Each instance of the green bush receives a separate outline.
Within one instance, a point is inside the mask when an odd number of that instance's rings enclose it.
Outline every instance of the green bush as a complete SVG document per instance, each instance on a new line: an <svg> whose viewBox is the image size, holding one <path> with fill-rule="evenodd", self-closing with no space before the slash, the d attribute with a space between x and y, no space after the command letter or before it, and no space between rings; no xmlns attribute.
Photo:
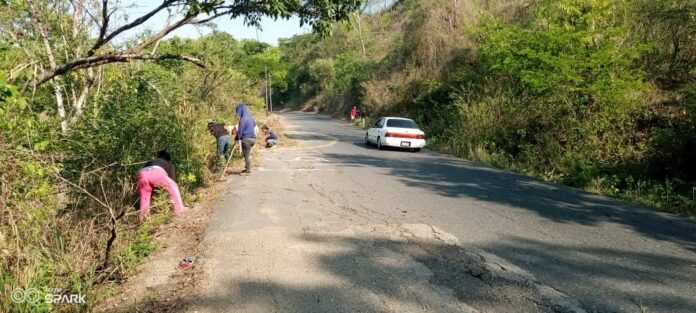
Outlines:
<svg viewBox="0 0 696 313"><path fill-rule="evenodd" d="M262 119L263 101L258 94L260 80L243 75L243 62L251 62L252 57L239 54L233 39L217 37L191 40L162 41L161 51L201 53L215 65L203 72L193 65L170 61L104 66L99 87L94 90L79 115L67 108L69 130L62 135L49 87L38 88L31 101L21 96L17 87L7 84L0 72L0 287L0 312L50 312L89 310L101 297L94 286L105 281L119 281L135 265L154 250L153 235L158 226L169 221L171 206L169 199L161 192L154 195L152 218L143 224L138 223L136 172L161 149L169 150L177 167L179 185L186 204L193 204L196 188L209 183L217 160L214 138L206 130L206 120L215 117L228 123L234 123L234 104L246 101L258 118ZM48 288L60 288L66 293L87 294L88 303L80 307L56 307L44 303L19 305L11 302L9 294L15 287L34 288L46 293ZM117 235L107 254L107 243L111 236L112 216L116 219ZM205 50L206 44L215 43L218 38L225 42L226 48ZM79 75L66 75L64 84L74 84ZM269 54L253 61L259 63L278 55Z"/></svg>

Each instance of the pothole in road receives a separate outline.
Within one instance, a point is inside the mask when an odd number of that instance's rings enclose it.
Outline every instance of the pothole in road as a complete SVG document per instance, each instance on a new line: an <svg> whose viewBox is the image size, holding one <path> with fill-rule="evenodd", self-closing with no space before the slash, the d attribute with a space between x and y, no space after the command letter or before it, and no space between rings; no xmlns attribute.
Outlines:
<svg viewBox="0 0 696 313"><path fill-rule="evenodd" d="M281 312L557 312L583 312L561 293L540 285L533 280L510 271L514 266L501 266L495 259L458 245L456 237L430 225L418 224L397 224L362 226L349 226L337 231L335 225L318 226L314 224L299 228L288 226L269 226L257 229L230 232L210 243L213 247L210 260L206 263L208 283L190 311L207 312L228 312L239 311L262 312L274 311Z"/></svg>
<svg viewBox="0 0 696 313"><path fill-rule="evenodd" d="M438 294L441 301L453 301L481 312L585 312L578 304L564 294L549 287L540 284L531 278L511 271L512 266L493 263L479 253L457 245L457 238L433 226L422 224L402 224L352 228L339 234L315 233L306 233L309 240L329 240L351 247L338 258L334 256L327 258L329 269L336 273L348 274L336 269L338 264L350 264L354 270L349 277L353 284L364 285L377 284L373 292L404 296L404 292L414 299L421 299L423 305L429 306L434 305L430 300L424 300L427 288L431 294ZM416 286L424 291L420 293L413 290L406 291Z"/></svg>

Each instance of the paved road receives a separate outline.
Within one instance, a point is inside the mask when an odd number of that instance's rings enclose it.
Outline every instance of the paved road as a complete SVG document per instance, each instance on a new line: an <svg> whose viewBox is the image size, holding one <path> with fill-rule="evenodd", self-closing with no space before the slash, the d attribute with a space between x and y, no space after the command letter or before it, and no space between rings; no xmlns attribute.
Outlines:
<svg viewBox="0 0 696 313"><path fill-rule="evenodd" d="M228 192L220 200L207 231L208 254L203 257L208 273L203 294L192 309L199 312L306 312L407 311L458 312L552 312L572 308L596 312L696 312L696 222L649 211L628 204L432 152L379 151L362 143L365 132L347 124L313 114L285 113L286 133L298 142L299 146L265 151L258 158L259 167L251 177L232 177Z"/></svg>

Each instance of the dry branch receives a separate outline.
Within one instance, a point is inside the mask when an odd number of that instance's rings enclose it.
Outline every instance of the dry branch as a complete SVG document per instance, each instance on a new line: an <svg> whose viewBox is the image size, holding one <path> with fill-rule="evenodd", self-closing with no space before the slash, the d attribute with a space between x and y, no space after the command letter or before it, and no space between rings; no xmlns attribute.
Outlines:
<svg viewBox="0 0 696 313"><path fill-rule="evenodd" d="M41 84L53 78L64 74L71 71L112 63L123 62L130 62L134 60L164 60L169 59L187 61L192 63L202 68L206 67L203 61L194 57L170 54L156 55L130 54L111 54L107 55L103 55L81 58L62 65L46 72L36 81L36 85Z"/></svg>
<svg viewBox="0 0 696 313"><path fill-rule="evenodd" d="M168 0L164 1L157 7L144 15L139 17L131 22L118 28L114 31L107 35L107 31L109 18L107 0L103 0L102 11L102 24L100 28L100 34L98 39L92 48L88 51L88 55L93 55L95 51L105 44L109 42L117 36L125 31L132 29L142 24L162 10L178 2L177 0Z"/></svg>

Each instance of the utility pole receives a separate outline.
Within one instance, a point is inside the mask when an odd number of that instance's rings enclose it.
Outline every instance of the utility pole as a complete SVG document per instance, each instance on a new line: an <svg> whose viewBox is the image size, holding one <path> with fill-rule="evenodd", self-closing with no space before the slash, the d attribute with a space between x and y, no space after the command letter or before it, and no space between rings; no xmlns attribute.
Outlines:
<svg viewBox="0 0 696 313"><path fill-rule="evenodd" d="M270 106L270 97L269 88L270 90L269 81L269 76L267 68L264 69L265 75L265 91L266 109L268 113Z"/></svg>
<svg viewBox="0 0 696 313"><path fill-rule="evenodd" d="M269 79L268 70L266 66L264 66L265 81L264 96L265 102L265 106L268 114L270 107L270 111L272 111L272 104L270 104L269 85ZM260 42L259 33L258 31L259 29L257 26L256 28L256 32L257 42L261 43Z"/></svg>

